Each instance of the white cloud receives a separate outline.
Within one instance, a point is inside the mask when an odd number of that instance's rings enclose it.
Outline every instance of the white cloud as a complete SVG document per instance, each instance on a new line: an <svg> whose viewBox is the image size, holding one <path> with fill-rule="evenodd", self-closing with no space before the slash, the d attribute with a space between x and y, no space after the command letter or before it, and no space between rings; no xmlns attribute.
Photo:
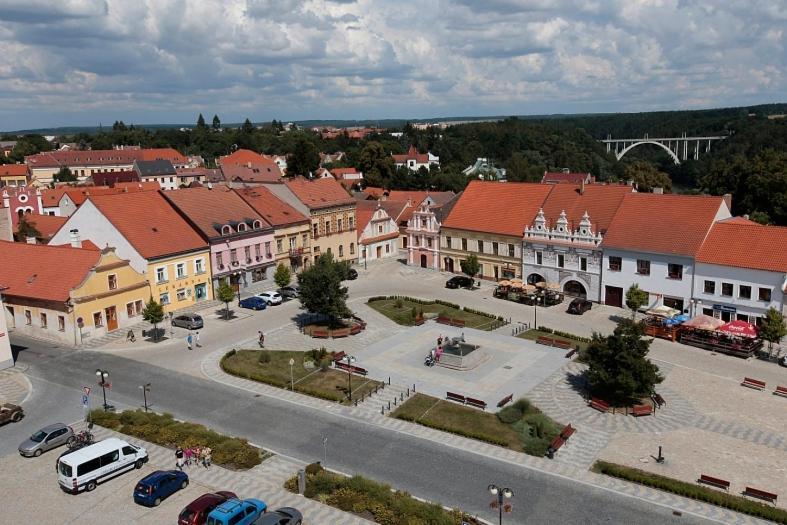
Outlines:
<svg viewBox="0 0 787 525"><path fill-rule="evenodd" d="M786 9L784 2L768 0L596 0L581 2L566 0L397 0L139 0L63 0L54 5L43 0L6 0L0 10L0 47L5 58L0 66L0 130L50 125L87 124L118 119L135 122L191 122L197 112L218 113L224 121L317 118L367 118L666 109L671 107L722 106L776 101L787 92L785 36Z"/></svg>

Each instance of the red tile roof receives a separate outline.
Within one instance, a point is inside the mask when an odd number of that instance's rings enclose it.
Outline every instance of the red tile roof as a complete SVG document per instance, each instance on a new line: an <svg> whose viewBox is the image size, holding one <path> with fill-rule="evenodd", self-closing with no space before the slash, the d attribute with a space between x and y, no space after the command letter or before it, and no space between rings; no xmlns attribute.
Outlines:
<svg viewBox="0 0 787 525"><path fill-rule="evenodd" d="M248 149L239 149L229 155L219 157L217 164L221 167L231 165L258 166L270 166L271 164L275 165L275 161L269 157L260 154Z"/></svg>
<svg viewBox="0 0 787 525"><path fill-rule="evenodd" d="M119 182L114 185L114 188L122 190L125 192L132 191L157 191L161 189L160 184L156 181L140 181L138 182Z"/></svg>
<svg viewBox="0 0 787 525"><path fill-rule="evenodd" d="M65 186L62 186L54 188L47 188L41 189L42 197L42 203L44 207L55 207L59 206L60 200L65 193L71 187Z"/></svg>
<svg viewBox="0 0 787 525"><path fill-rule="evenodd" d="M405 154L396 154L392 155L395 163L400 164L405 164L409 160L414 160L420 164L426 164L429 162L429 158L428 154L420 154L415 147L411 145L407 153Z"/></svg>
<svg viewBox="0 0 787 525"><path fill-rule="evenodd" d="M250 206L235 192L225 187L210 189L203 187L176 190L163 193L164 197L169 201L191 222L201 231L204 237L211 239L222 237L221 227L235 222L247 222L248 231L253 231L254 221L261 221L261 230L270 231L271 226Z"/></svg>
<svg viewBox="0 0 787 525"><path fill-rule="evenodd" d="M580 184L583 180L586 184L595 182L595 177L593 177L588 173L578 173L556 172L545 172L542 178L542 183L562 184L560 183Z"/></svg>
<svg viewBox="0 0 787 525"><path fill-rule="evenodd" d="M226 164L221 167L221 171L226 181L231 182L236 181L252 183L280 182L282 178L282 174L278 166L274 163L267 165L254 164L250 166L244 165Z"/></svg>
<svg viewBox="0 0 787 525"><path fill-rule="evenodd" d="M27 177L28 173L28 169L27 165L23 164L0 164L0 177Z"/></svg>
<svg viewBox="0 0 787 525"><path fill-rule="evenodd" d="M159 160L168 160L174 165L184 165L189 163L189 159L173 148L150 148L148 149L144 149L138 150L140 155L136 160L148 161Z"/></svg>
<svg viewBox="0 0 787 525"><path fill-rule="evenodd" d="M72 248L71 246L54 246L0 241L0 280L7 289L2 291L4 296L64 302L69 298L69 292L82 283L90 269L96 265L100 257L100 252L96 250Z"/></svg>
<svg viewBox="0 0 787 525"><path fill-rule="evenodd" d="M68 217L66 217L29 213L24 216L27 222L35 227L41 235L41 238L48 240L57 232L68 219ZM18 223L17 225L17 234L18 232Z"/></svg>
<svg viewBox="0 0 787 525"><path fill-rule="evenodd" d="M302 177L298 177L286 181L285 184L302 203L311 209L317 209L341 205L355 204L355 201L339 183L334 178L308 179Z"/></svg>
<svg viewBox="0 0 787 525"><path fill-rule="evenodd" d="M31 168L54 168L62 166L80 166L127 165L132 165L134 161L141 156L139 149L117 150L62 150L39 153L25 157L25 163Z"/></svg>
<svg viewBox="0 0 787 525"><path fill-rule="evenodd" d="M766 226L743 220L726 220L715 223L696 256L697 262L727 266L787 273L787 227L771 226Z"/></svg>
<svg viewBox="0 0 787 525"><path fill-rule="evenodd" d="M402 208L402 203L388 203L380 201L358 201L356 205L355 223L357 232L359 236L361 235L373 216L377 209L383 209L390 218L395 221L398 214Z"/></svg>
<svg viewBox="0 0 787 525"><path fill-rule="evenodd" d="M105 195L156 190L161 189L158 182L147 183L135 182L129 183L117 183L114 187L92 186L66 187L65 194L78 206L82 204L90 195Z"/></svg>
<svg viewBox="0 0 787 525"><path fill-rule="evenodd" d="M269 223L276 227L290 226L296 224L309 223L310 219L288 204L277 197L269 190L263 186L235 190L241 198L242 198Z"/></svg>
<svg viewBox="0 0 787 525"><path fill-rule="evenodd" d="M602 243L605 248L616 248L634 251L691 256L696 254L706 237L723 202L723 197L666 194L634 193L625 196L607 231Z"/></svg>
<svg viewBox="0 0 787 525"><path fill-rule="evenodd" d="M525 227L531 225L534 217L554 186L534 183L520 183L516 182L502 183L475 180L470 182L443 223L442 227L522 237Z"/></svg>
<svg viewBox="0 0 787 525"><path fill-rule="evenodd" d="M625 185L586 185L583 192L581 186L567 183L554 186L542 206L548 227L553 228L562 211L565 211L571 229L575 231L585 212L589 215L594 232L606 232L625 195L633 192L633 188Z"/></svg>
<svg viewBox="0 0 787 525"><path fill-rule="evenodd" d="M90 196L89 199L100 211L144 258L152 259L197 250L207 249L207 244L199 235L178 213L159 192L148 191L108 195Z"/></svg>
<svg viewBox="0 0 787 525"><path fill-rule="evenodd" d="M126 170L128 171L106 172L93 173L91 176L93 183L98 186L112 186L119 182L135 182L139 181L139 177L136 171L132 170Z"/></svg>

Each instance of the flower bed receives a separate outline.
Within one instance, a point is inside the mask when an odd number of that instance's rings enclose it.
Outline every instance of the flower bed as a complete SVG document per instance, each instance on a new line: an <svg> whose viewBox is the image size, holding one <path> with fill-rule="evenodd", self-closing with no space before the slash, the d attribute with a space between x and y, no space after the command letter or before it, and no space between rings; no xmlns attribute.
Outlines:
<svg viewBox="0 0 787 525"><path fill-rule="evenodd" d="M406 326L411 326L423 324L423 319L429 317L437 317L451 320L450 324L483 330L493 330L508 323L505 318L470 308L463 308L455 304L440 300L427 300L404 296L378 296L367 299L368 305L398 324Z"/></svg>

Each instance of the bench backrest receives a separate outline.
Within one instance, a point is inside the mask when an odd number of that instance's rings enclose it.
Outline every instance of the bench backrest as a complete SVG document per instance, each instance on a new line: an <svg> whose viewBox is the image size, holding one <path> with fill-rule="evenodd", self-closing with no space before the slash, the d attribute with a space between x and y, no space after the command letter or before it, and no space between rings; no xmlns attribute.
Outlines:
<svg viewBox="0 0 787 525"><path fill-rule="evenodd" d="M470 404L481 406L486 406L486 402L482 400L474 399L475 398L466 397L466 402Z"/></svg>
<svg viewBox="0 0 787 525"><path fill-rule="evenodd" d="M464 402L466 398L462 395L450 392L447 392L446 395L447 398L461 400Z"/></svg>
<svg viewBox="0 0 787 525"><path fill-rule="evenodd" d="M730 482L722 479L713 477L702 474L700 477L701 481L708 482L714 484L723 486L728 487L730 486Z"/></svg>
<svg viewBox="0 0 787 525"><path fill-rule="evenodd" d="M787 393L787 386L777 386L776 389L779 392Z"/></svg>
<svg viewBox="0 0 787 525"><path fill-rule="evenodd" d="M767 384L763 381L747 377L745 377L743 382L764 386Z"/></svg>
<svg viewBox="0 0 787 525"><path fill-rule="evenodd" d="M753 495L761 497L767 499L775 500L778 498L777 494L772 493L759 489L747 486L745 492Z"/></svg>

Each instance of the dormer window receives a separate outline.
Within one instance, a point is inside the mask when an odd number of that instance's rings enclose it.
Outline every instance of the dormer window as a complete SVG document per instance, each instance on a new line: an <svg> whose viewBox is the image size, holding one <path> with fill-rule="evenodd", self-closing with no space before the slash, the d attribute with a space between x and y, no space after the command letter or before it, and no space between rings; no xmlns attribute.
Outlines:
<svg viewBox="0 0 787 525"><path fill-rule="evenodd" d="M262 224L261 221L257 220L256 219L253 223L253 228L256 229L260 229L262 228Z"/></svg>
<svg viewBox="0 0 787 525"><path fill-rule="evenodd" d="M228 235L232 233L232 229L231 226L227 225L223 225L221 231L223 236L224 235Z"/></svg>
<svg viewBox="0 0 787 525"><path fill-rule="evenodd" d="M239 223L237 227L237 231L240 232L246 231L247 229L247 225L244 223Z"/></svg>

